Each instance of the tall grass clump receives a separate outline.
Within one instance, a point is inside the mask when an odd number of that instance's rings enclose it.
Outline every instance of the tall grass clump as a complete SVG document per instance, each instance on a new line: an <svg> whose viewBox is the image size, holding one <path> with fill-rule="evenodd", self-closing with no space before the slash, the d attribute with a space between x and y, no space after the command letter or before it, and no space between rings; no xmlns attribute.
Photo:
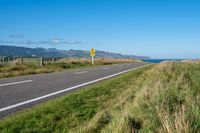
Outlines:
<svg viewBox="0 0 200 133"><path fill-rule="evenodd" d="M111 123L105 128L103 132L107 133L112 132L118 133L127 132L132 132L132 131L144 133L154 132L163 133L198 133L200 130L200 64L196 63L174 62L166 62L158 65L147 71L142 75L134 82L133 86L127 89L128 94L125 92L121 94L121 103L117 103L113 109L111 109L111 114L113 114L113 119ZM130 99L127 97L131 97Z"/></svg>

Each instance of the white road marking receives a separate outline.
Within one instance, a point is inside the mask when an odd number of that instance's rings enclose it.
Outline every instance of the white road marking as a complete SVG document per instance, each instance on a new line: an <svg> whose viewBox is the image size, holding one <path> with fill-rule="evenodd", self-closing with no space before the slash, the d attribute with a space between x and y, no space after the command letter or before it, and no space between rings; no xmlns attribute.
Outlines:
<svg viewBox="0 0 200 133"><path fill-rule="evenodd" d="M2 84L0 84L0 87L12 85L20 84L25 83L32 82L34 80L26 80L24 81L14 82Z"/></svg>
<svg viewBox="0 0 200 133"><path fill-rule="evenodd" d="M107 67L105 68L101 68L104 70L111 69Z"/></svg>
<svg viewBox="0 0 200 133"><path fill-rule="evenodd" d="M87 73L87 71L80 71L82 72L78 72L74 73L75 75L80 74Z"/></svg>
<svg viewBox="0 0 200 133"><path fill-rule="evenodd" d="M0 109L0 112L3 112L14 108L19 107L23 105L24 105L38 101L49 97L63 93L68 91L71 90L81 87L94 83L110 78L126 73L130 71L135 70L139 68L141 68L149 65L151 64L147 64L147 65L140 66L135 68L130 69L114 74L101 78L88 82L82 84L67 88L63 90L52 93L36 98L26 101L19 103L9 106L5 107Z"/></svg>

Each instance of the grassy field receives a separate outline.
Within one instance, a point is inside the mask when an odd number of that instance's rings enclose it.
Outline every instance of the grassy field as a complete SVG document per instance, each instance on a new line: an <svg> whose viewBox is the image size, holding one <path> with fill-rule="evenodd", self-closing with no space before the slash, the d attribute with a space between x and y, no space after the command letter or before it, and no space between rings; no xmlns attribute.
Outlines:
<svg viewBox="0 0 200 133"><path fill-rule="evenodd" d="M130 133L133 129L135 132L146 133L152 132L165 133L198 133L200 130L200 64L196 63L176 62L167 62L139 69L112 79L72 93L62 97L34 107L18 113L12 116L10 116L0 121L0 132L5 133L19 132L30 133L38 132L43 133L53 133L51 132L59 133L63 132L78 133Z"/></svg>
<svg viewBox="0 0 200 133"><path fill-rule="evenodd" d="M17 76L22 75L27 75L43 73L48 73L52 72L61 71L69 69L79 68L86 67L90 67L91 65L91 60L89 59L76 59L71 58L63 60L64 59L59 60L56 62L51 64L51 62L48 64L46 64L41 67L38 65L37 64L39 63L35 63L33 62L38 60L31 60L21 64L21 63L16 62L10 63L6 65L0 65L0 78L4 78ZM95 60L95 66L102 65L110 65L120 63L129 63L137 61L138 60L130 59L119 59L103 58L99 58ZM28 60L27 58L26 60Z"/></svg>

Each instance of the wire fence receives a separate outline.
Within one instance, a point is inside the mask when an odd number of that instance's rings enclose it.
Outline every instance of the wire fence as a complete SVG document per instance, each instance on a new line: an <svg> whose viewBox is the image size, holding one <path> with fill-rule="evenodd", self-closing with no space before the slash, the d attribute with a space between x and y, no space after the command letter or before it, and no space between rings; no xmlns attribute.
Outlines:
<svg viewBox="0 0 200 133"><path fill-rule="evenodd" d="M38 66L42 66L44 65L57 63L62 62L66 62L71 58L35 58L19 57L0 57L0 65L15 64L32 64Z"/></svg>
<svg viewBox="0 0 200 133"><path fill-rule="evenodd" d="M61 63L78 64L91 64L91 58L63 58L65 57L58 58L54 58L42 57L44 58L36 57L19 57L15 56L17 57L0 57L0 66L8 65L25 64L36 66L40 66L40 67L51 64ZM138 60L132 59L125 59L107 58L95 58L95 64L101 64L105 65L119 63L129 63L133 62Z"/></svg>

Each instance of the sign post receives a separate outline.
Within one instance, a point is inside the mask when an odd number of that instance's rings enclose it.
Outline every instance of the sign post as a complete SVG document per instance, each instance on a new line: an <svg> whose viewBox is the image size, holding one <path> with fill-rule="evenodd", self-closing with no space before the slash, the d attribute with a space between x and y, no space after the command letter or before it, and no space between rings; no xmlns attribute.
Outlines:
<svg viewBox="0 0 200 133"><path fill-rule="evenodd" d="M92 65L94 65L94 56L92 56Z"/></svg>
<svg viewBox="0 0 200 133"><path fill-rule="evenodd" d="M91 49L90 50L90 55L92 58L92 65L94 65L94 57L96 54L95 55L96 50L93 48Z"/></svg>

